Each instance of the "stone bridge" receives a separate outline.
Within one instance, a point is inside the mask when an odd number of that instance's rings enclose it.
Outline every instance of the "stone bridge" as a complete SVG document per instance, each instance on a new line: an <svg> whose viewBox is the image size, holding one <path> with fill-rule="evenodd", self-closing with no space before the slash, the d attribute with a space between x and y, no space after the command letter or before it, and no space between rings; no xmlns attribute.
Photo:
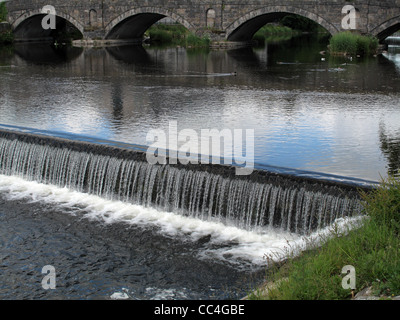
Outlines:
<svg viewBox="0 0 400 320"><path fill-rule="evenodd" d="M214 40L245 41L250 40L256 31L265 24L276 20L288 14L296 14L311 19L319 24L332 34L342 31L342 21L346 14L342 13L342 8L346 5L353 5L356 10L356 29L363 34L368 34L376 36L381 40L400 29L400 0L375 0L353 1L329 0L318 1L313 0L183 0L9 0L7 4L9 14L8 19L14 31L15 37L19 41L43 39L52 36L53 29L42 29L42 21L45 15L41 9L48 4L55 8L57 29L68 27L78 31L84 39L133 40L142 38L145 31L153 24L164 17L168 17L184 26L189 30L199 36L207 34Z"/></svg>

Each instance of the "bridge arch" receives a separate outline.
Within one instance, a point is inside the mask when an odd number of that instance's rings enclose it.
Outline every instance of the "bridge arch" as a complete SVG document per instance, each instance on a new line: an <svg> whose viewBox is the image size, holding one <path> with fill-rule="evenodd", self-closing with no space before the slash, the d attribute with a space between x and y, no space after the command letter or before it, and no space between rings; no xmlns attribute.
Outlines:
<svg viewBox="0 0 400 320"><path fill-rule="evenodd" d="M156 7L141 7L128 10L112 20L106 25L105 29L106 39L136 39L141 38L146 30L152 25L163 18L168 17L181 24L188 29L193 31L194 27L186 19L179 15L168 9Z"/></svg>
<svg viewBox="0 0 400 320"><path fill-rule="evenodd" d="M41 21L46 14L42 13L42 9L34 9L26 12L20 16L11 24L15 35L16 39L23 38L27 39L32 38L46 38L50 36L53 30L44 30L41 25ZM56 13L56 20L58 24L57 18L61 18L79 31L83 35L84 31L84 27L81 23L71 16L61 11L57 10Z"/></svg>
<svg viewBox="0 0 400 320"><path fill-rule="evenodd" d="M332 35L340 31L335 26L316 14L297 7L283 6L270 6L248 12L248 13L236 20L227 27L226 31L227 39L231 41L249 41L257 31L268 22L271 22L278 18L281 18L288 14L295 14L312 20L322 26Z"/></svg>
<svg viewBox="0 0 400 320"><path fill-rule="evenodd" d="M375 36L380 40L378 41L383 41L383 40L397 31L400 30L400 16L397 16L381 24L377 27L372 30L371 34Z"/></svg>

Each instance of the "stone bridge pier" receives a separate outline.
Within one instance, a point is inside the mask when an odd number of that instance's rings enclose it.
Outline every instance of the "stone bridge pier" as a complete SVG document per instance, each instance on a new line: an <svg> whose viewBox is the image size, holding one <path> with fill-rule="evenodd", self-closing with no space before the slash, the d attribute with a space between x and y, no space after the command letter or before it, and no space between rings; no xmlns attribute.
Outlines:
<svg viewBox="0 0 400 320"><path fill-rule="evenodd" d="M343 6L348 5L354 6L354 29L361 33L376 36L381 40L400 29L400 0L375 0L353 1L329 0L322 1L310 0L250 0L246 1L234 0L67 0L11 0L6 3L9 12L8 21L12 27L16 40L23 41L41 40L48 39L54 36L55 30L74 30L76 34L85 39L100 39L108 41L132 41L142 39L144 32L152 25L164 17L168 17L184 26L198 36L208 35L212 40L224 40L240 42L251 40L256 31L268 22L272 22L288 14L296 14L310 19L316 22L326 29L332 35L345 29L342 23L347 14L343 12ZM45 29L42 25L43 20L47 15L43 8L50 5L54 8L56 19L56 29Z"/></svg>

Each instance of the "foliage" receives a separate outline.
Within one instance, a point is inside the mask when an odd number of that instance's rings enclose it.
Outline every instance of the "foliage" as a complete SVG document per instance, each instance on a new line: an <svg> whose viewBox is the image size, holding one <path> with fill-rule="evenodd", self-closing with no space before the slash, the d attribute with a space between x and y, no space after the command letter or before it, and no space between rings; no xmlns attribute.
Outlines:
<svg viewBox="0 0 400 320"><path fill-rule="evenodd" d="M369 36L363 36L359 34L350 32L347 31L335 34L330 40L330 49L331 53L336 54L343 54L354 55L367 56L376 53L379 43L377 39Z"/></svg>
<svg viewBox="0 0 400 320"><path fill-rule="evenodd" d="M266 39L270 37L285 36L289 36L289 37L297 34L299 32L297 32L286 26L279 25L273 24L268 24L260 28L254 35L252 40L256 40L259 44L263 44L266 40Z"/></svg>
<svg viewBox="0 0 400 320"><path fill-rule="evenodd" d="M154 25L146 32L150 38L150 42L154 43L165 44L171 44L184 46L191 47L209 47L210 40L206 37L201 38L191 33L183 26L178 24L171 25L161 24L157 24L159 25Z"/></svg>
<svg viewBox="0 0 400 320"><path fill-rule="evenodd" d="M292 14L294 15L288 15L284 17L281 21L281 24L294 30L297 30L305 32L315 32L319 30L320 30L320 25L315 22L307 18L297 15Z"/></svg>
<svg viewBox="0 0 400 320"><path fill-rule="evenodd" d="M14 40L14 36L12 32L13 31L6 31L4 32L0 32L0 45L3 45L12 44Z"/></svg>

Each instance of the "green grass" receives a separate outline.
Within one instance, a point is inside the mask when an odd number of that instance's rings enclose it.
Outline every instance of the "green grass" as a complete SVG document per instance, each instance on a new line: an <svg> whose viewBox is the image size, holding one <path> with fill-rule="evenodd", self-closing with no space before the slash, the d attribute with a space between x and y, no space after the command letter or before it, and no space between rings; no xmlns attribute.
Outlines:
<svg viewBox="0 0 400 320"><path fill-rule="evenodd" d="M169 25L160 24L151 26L146 33L150 38L150 42L154 44L169 45L178 45L188 47L209 47L210 40L206 37L201 38L191 33L183 26L178 24L174 25Z"/></svg>
<svg viewBox="0 0 400 320"><path fill-rule="evenodd" d="M377 39L373 37L367 36L363 36L356 33L348 32L340 32L331 37L329 47L330 45L330 52L333 54L341 54L366 56L370 55L375 54L378 48L379 43Z"/></svg>
<svg viewBox="0 0 400 320"><path fill-rule="evenodd" d="M372 286L376 294L385 296L400 295L400 182L394 178L389 178L382 182L381 186L369 194L362 193L365 212L365 218L361 226L343 233L336 229L333 229L331 236L323 240L322 244L315 245L311 243L310 250L305 251L299 256L289 256L284 266L274 265L267 272L267 282L276 282L283 278L287 279L269 290L267 295L257 291L249 296L252 299L293 300L326 300L347 299L351 298L351 290L342 288L342 280L344 276L340 273L344 266L351 265L355 267L356 275L356 293L366 287Z"/></svg>

